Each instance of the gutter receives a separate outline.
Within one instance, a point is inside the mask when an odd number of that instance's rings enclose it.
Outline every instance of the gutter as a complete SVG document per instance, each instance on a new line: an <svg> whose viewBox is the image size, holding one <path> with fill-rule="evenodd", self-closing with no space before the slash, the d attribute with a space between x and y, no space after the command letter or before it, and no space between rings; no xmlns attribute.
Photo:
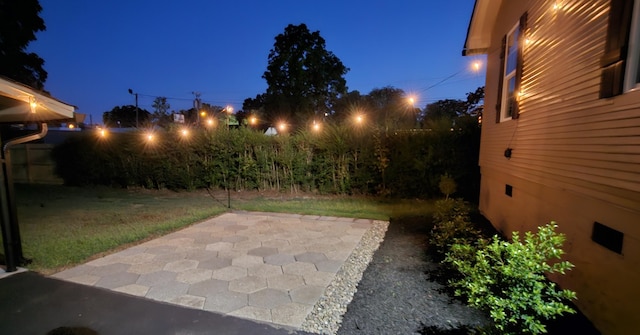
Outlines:
<svg viewBox="0 0 640 335"><path fill-rule="evenodd" d="M44 138L48 131L48 127L46 123L39 124L39 132L32 134L12 139L3 145L1 154L2 172L2 184L0 184L0 193L8 202L2 202L2 207L7 206L9 208L3 208L0 223L0 227L2 231L6 265L6 272L12 272L16 271L16 266L30 263L30 260L25 259L23 255L17 215L17 210L11 167L10 150L12 146Z"/></svg>

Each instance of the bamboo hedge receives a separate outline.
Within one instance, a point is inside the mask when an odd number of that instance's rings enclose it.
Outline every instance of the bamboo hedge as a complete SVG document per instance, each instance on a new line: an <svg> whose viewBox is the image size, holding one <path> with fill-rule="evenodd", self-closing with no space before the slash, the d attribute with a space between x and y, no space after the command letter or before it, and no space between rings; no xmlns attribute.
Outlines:
<svg viewBox="0 0 640 335"><path fill-rule="evenodd" d="M142 131L115 133L103 138L92 132L85 132L58 145L53 152L57 173L69 185L107 185L125 187L164 188L171 189L230 188L234 190L272 190L286 192L317 192L325 194L378 194L405 197L429 197L439 195L438 184L441 175L447 173L459 183L458 195L472 200L476 198L479 185L479 171L477 166L480 130L476 122L459 122L456 129L385 132L380 129L356 128L338 125L327 125L320 132L302 131L288 135L268 136L250 129L192 130L190 137L182 137L178 131L170 130L156 132L153 141L145 141Z"/></svg>

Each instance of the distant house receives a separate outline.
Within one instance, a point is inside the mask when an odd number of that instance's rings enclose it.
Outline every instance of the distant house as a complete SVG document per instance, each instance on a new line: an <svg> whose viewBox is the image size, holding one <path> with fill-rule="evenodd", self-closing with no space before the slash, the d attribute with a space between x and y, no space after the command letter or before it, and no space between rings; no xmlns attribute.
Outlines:
<svg viewBox="0 0 640 335"><path fill-rule="evenodd" d="M479 163L482 177L479 208L496 228L509 236L512 231L535 231L536 227L555 219L559 223L559 231L567 235L566 256L576 267L566 275L554 279L562 286L577 291L577 305L603 334L638 334L640 309L640 17L640 0L476 0L463 52L464 55L485 54L487 58L485 106Z"/></svg>

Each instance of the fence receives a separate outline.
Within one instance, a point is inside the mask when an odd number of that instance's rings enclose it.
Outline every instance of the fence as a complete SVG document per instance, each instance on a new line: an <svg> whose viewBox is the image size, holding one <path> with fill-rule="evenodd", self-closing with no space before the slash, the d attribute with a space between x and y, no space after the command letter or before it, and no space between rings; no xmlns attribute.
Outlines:
<svg viewBox="0 0 640 335"><path fill-rule="evenodd" d="M63 184L63 179L55 174L55 163L51 155L54 145L50 144L30 143L32 144L22 144L14 146L10 150L13 178L14 182L18 183L39 184Z"/></svg>

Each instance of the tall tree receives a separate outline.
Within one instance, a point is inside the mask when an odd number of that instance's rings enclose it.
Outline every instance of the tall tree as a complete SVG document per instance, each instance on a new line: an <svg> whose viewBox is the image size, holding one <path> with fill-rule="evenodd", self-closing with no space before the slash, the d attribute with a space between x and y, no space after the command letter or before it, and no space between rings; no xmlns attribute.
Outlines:
<svg viewBox="0 0 640 335"><path fill-rule="evenodd" d="M7 77L40 90L44 89L44 84L47 78L47 73L43 68L44 60L34 53L26 51L30 42L36 40L35 34L46 29L44 21L40 16L42 8L37 0L2 0L0 3L0 74Z"/></svg>
<svg viewBox="0 0 640 335"><path fill-rule="evenodd" d="M163 127L167 126L173 122L172 116L169 112L170 105L167 101L167 97L156 97L153 102L152 107L154 110L152 117L154 119L152 120L154 124Z"/></svg>
<svg viewBox="0 0 640 335"><path fill-rule="evenodd" d="M409 129L414 127L416 118L415 111L412 105L408 100L404 90L397 88L389 86L386 87L373 89L366 97L368 104L368 111L372 114L371 118L381 127L387 131L391 129Z"/></svg>
<svg viewBox="0 0 640 335"><path fill-rule="evenodd" d="M323 115L332 111L332 103L341 95L347 92L345 76L349 69L345 67L338 57L326 49L324 40L320 35L319 31L310 32L305 24L295 25L290 24L285 29L284 33L275 36L275 43L268 56L268 66L262 77L267 81L268 87L264 96L265 100L265 112L272 122L279 117L286 118L288 122L299 123L315 115Z"/></svg>
<svg viewBox="0 0 640 335"><path fill-rule="evenodd" d="M124 106L115 106L111 111L103 112L103 122L106 127L115 128L128 128L136 126L136 106L130 105L126 105ZM138 109L138 116L140 124L144 124L148 122L151 114L147 111L143 109Z"/></svg>

